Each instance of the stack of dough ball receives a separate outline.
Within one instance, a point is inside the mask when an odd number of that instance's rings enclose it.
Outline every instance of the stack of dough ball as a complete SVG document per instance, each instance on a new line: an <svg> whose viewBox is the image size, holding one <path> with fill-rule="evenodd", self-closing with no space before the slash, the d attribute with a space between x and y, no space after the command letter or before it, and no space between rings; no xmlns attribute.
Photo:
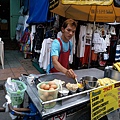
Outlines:
<svg viewBox="0 0 120 120"><path fill-rule="evenodd" d="M48 81L50 82L45 82L43 83L39 86L41 90L40 89L39 94L40 98L43 102L52 100L57 98L57 95L58 93L56 89L58 88L58 85L53 81ZM50 103L45 105L49 107L50 106L56 105L55 104L55 102Z"/></svg>
<svg viewBox="0 0 120 120"><path fill-rule="evenodd" d="M72 91L76 91L78 89L78 85L76 84L67 83L66 86L68 90Z"/></svg>

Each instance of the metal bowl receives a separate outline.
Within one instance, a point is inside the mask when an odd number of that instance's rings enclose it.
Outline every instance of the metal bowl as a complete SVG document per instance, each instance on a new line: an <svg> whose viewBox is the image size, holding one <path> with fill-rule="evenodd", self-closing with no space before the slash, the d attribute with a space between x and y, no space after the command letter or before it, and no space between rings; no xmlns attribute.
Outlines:
<svg viewBox="0 0 120 120"><path fill-rule="evenodd" d="M96 88L98 86L97 81L98 79L96 77L90 76L85 76L81 78L81 80L83 83L85 87L85 89L90 90L88 89Z"/></svg>

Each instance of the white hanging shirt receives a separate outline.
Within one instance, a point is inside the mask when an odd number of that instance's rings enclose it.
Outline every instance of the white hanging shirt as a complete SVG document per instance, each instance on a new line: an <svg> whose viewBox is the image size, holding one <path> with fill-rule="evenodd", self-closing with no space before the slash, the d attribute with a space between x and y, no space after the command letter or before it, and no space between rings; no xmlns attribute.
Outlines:
<svg viewBox="0 0 120 120"><path fill-rule="evenodd" d="M39 60L39 64L40 68L43 68L46 72L47 67L50 63L50 57L51 45L53 41L53 40L54 39L48 38L43 40L42 47L40 53Z"/></svg>
<svg viewBox="0 0 120 120"><path fill-rule="evenodd" d="M62 32L60 30L57 34L57 38L61 38L62 34Z"/></svg>
<svg viewBox="0 0 120 120"><path fill-rule="evenodd" d="M30 39L31 37L31 52L33 47L34 34L36 31L35 27L36 29L36 25L32 25L31 28Z"/></svg>
<svg viewBox="0 0 120 120"><path fill-rule="evenodd" d="M110 46L110 41L111 35L109 34L105 36L107 37L105 39L107 46Z"/></svg>
<svg viewBox="0 0 120 120"><path fill-rule="evenodd" d="M93 24L89 23L87 24L87 28L86 32L87 34L92 35L93 29Z"/></svg>
<svg viewBox="0 0 120 120"><path fill-rule="evenodd" d="M77 57L84 57L85 48L86 38L86 26L81 25L80 28L79 39L77 47Z"/></svg>
<svg viewBox="0 0 120 120"><path fill-rule="evenodd" d="M97 43L94 43L94 49L95 53L104 52L106 52L107 44L106 46L106 42L101 36L99 40L101 42Z"/></svg>
<svg viewBox="0 0 120 120"><path fill-rule="evenodd" d="M100 34L97 32L98 33L94 33L93 39L93 43L101 43L102 42L101 39Z"/></svg>

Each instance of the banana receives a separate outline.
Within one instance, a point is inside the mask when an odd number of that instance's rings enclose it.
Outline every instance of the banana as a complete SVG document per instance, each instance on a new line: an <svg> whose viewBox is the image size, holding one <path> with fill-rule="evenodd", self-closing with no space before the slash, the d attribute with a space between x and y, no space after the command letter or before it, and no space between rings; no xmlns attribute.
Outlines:
<svg viewBox="0 0 120 120"><path fill-rule="evenodd" d="M98 79L98 82L100 86L105 86L104 80L102 79Z"/></svg>
<svg viewBox="0 0 120 120"><path fill-rule="evenodd" d="M98 79L97 83L98 83L99 86L104 86L109 85L113 83L116 83L118 81L108 78L104 78L102 79Z"/></svg>
<svg viewBox="0 0 120 120"><path fill-rule="evenodd" d="M114 64L113 65L114 69L115 67L120 73L120 66L116 63Z"/></svg>
<svg viewBox="0 0 120 120"><path fill-rule="evenodd" d="M120 67L120 62L115 63Z"/></svg>
<svg viewBox="0 0 120 120"><path fill-rule="evenodd" d="M114 83L118 82L118 81L111 79L111 82Z"/></svg>

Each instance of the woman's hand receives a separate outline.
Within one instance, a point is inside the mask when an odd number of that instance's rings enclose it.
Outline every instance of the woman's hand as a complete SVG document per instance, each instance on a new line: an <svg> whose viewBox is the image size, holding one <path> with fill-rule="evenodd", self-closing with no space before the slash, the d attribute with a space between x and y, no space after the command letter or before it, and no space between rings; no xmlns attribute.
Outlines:
<svg viewBox="0 0 120 120"><path fill-rule="evenodd" d="M68 69L65 74L65 75L74 79L78 77L77 76L72 69Z"/></svg>

